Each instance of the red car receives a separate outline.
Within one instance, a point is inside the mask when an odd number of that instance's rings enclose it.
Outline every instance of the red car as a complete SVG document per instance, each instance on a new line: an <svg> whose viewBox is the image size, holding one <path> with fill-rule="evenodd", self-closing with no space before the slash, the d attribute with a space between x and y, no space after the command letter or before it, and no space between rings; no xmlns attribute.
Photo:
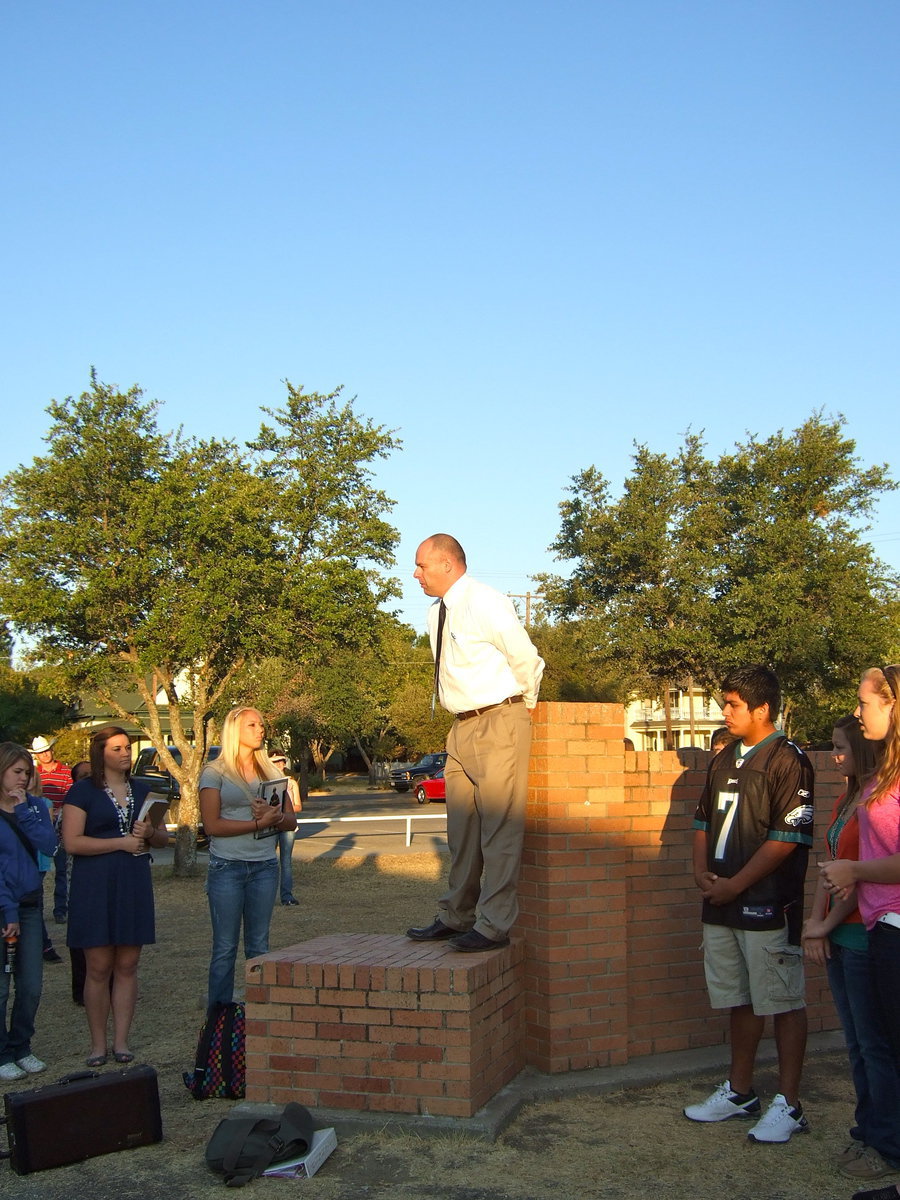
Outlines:
<svg viewBox="0 0 900 1200"><path fill-rule="evenodd" d="M446 801L444 775L443 769L436 772L434 776L420 780L414 789L416 798L419 804L424 804L434 800Z"/></svg>

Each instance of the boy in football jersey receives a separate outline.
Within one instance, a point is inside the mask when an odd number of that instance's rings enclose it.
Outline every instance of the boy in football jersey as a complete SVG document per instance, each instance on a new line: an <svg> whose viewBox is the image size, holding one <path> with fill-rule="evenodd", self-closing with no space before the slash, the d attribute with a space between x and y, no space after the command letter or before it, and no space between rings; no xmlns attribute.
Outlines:
<svg viewBox="0 0 900 1200"><path fill-rule="evenodd" d="M739 667L723 682L723 718L735 740L712 759L694 822L693 873L703 898L702 920L705 974L712 1007L730 1009L731 1064L729 1078L704 1101L684 1108L685 1117L704 1122L760 1116L760 1103L752 1084L755 1059L766 1016L772 1015L778 1056L780 1092L747 1135L755 1142L785 1142L808 1127L798 1097L807 1031L800 939L804 881L813 829L813 769L806 755L775 728L774 720L780 709L780 684L775 674L763 665Z"/></svg>

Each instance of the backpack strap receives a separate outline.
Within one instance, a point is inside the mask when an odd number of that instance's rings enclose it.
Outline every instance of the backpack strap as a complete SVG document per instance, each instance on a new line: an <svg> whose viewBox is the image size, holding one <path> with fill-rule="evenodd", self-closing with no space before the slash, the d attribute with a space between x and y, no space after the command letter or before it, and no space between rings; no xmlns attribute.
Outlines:
<svg viewBox="0 0 900 1200"><path fill-rule="evenodd" d="M225 1184L230 1187L239 1187L262 1175L276 1157L283 1154L288 1141L282 1136L282 1122L276 1119L266 1118L250 1119L233 1121L236 1127L223 1159L223 1171ZM237 1165L249 1139L255 1133L269 1135L252 1161L241 1166Z"/></svg>
<svg viewBox="0 0 900 1200"><path fill-rule="evenodd" d="M195 1099L203 1098L202 1093L206 1078L211 1044L215 1031L217 1020L214 1006L210 1006L202 1028L196 1052L194 1070L190 1076L185 1072L183 1076L184 1083Z"/></svg>
<svg viewBox="0 0 900 1200"><path fill-rule="evenodd" d="M278 1127L278 1122L268 1117L246 1117L239 1121L228 1121L228 1143L222 1155L222 1173L228 1188L241 1188L263 1172L277 1153L278 1142L271 1146L272 1136L264 1142L256 1158L242 1166L238 1165L242 1153L254 1132L274 1134Z"/></svg>
<svg viewBox="0 0 900 1200"><path fill-rule="evenodd" d="M313 1116L305 1107L295 1102L289 1102L284 1108L280 1118L281 1133L285 1142L305 1143L307 1150L312 1143L315 1128Z"/></svg>

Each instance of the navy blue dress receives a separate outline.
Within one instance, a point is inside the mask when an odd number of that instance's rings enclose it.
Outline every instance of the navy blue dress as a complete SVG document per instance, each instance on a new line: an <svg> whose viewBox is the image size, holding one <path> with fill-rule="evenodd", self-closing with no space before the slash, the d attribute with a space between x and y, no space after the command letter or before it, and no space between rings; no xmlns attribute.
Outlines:
<svg viewBox="0 0 900 1200"><path fill-rule="evenodd" d="M155 924L150 855L119 851L100 855L74 855L70 890L67 945L73 948L88 948L110 945L142 945L155 943ZM96 838L118 838L122 836L115 805L104 789L97 788L89 778L76 783L67 794L66 803L82 809L86 815L84 835ZM135 820L149 789L146 785L132 783Z"/></svg>

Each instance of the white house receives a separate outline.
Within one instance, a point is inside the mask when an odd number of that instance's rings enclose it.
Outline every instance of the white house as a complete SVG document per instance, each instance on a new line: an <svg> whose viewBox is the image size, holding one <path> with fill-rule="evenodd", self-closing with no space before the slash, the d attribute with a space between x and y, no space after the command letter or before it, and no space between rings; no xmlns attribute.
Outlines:
<svg viewBox="0 0 900 1200"><path fill-rule="evenodd" d="M712 733L724 724L722 711L716 699L696 687L689 688L670 688L669 698L672 733L670 746L666 747L666 720L665 707L662 699L650 700L643 698L634 699L626 706L625 717L627 736L631 738L636 750L658 750L694 747L708 750Z"/></svg>

